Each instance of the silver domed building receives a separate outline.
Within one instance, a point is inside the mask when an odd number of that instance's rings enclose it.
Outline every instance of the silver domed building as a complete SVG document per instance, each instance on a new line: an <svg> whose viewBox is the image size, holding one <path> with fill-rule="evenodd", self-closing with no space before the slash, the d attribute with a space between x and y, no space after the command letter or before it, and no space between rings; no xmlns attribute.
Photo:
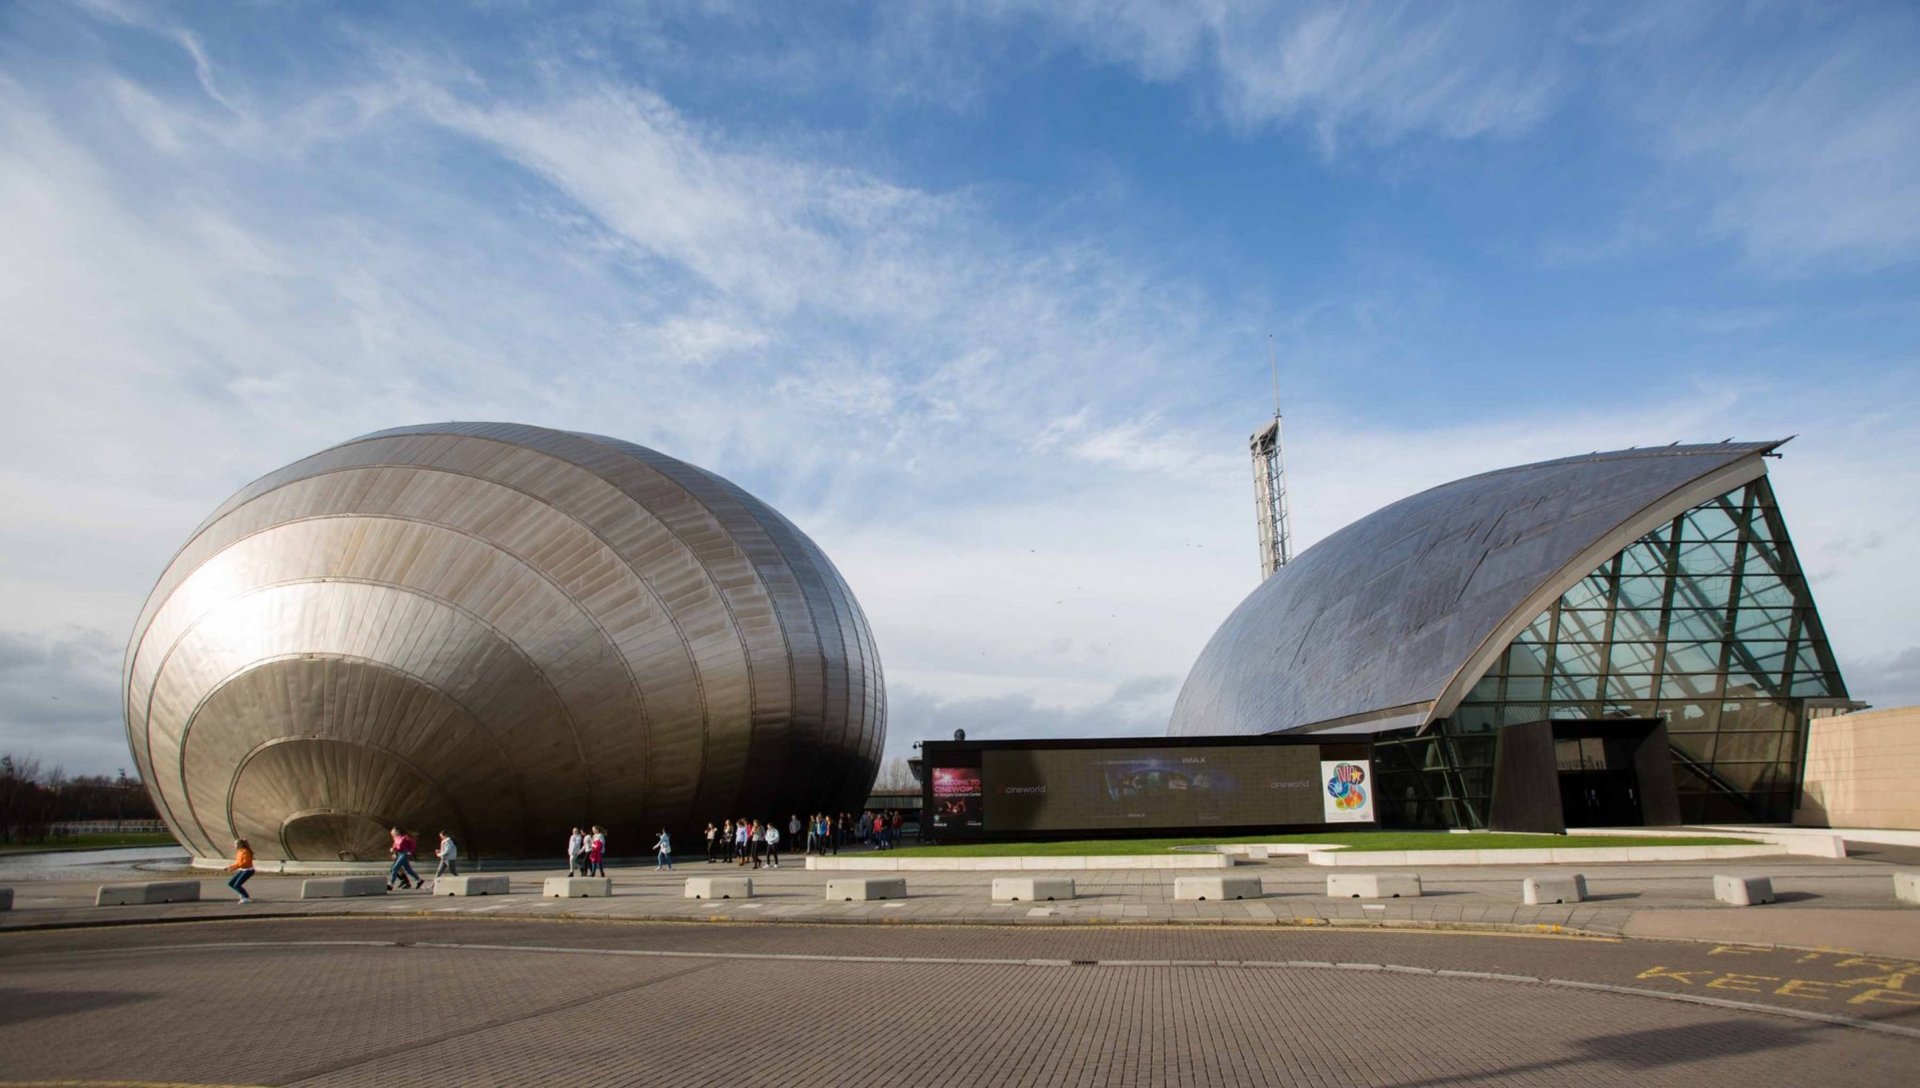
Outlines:
<svg viewBox="0 0 1920 1088"><path fill-rule="evenodd" d="M848 586L818 546L779 513L719 476L648 449L600 436L501 423L453 423L380 431L323 451L258 480L227 501L194 533L161 576L135 626L124 669L125 711L131 750L169 828L197 856L221 857L234 837L249 837L260 857L309 861L384 858L388 826L453 833L469 856L560 856L570 826L606 825L616 853L645 853L660 826L688 836L707 819L859 807L874 779L885 734L885 693L872 633Z"/></svg>
<svg viewBox="0 0 1920 1088"><path fill-rule="evenodd" d="M1728 443L1599 453L1491 472L1440 486L1392 504L1338 531L1271 575L1234 610L1203 650L1178 696L1169 729L1172 736L1312 732L1373 736L1383 824L1538 829L1586 824L1789 819L1800 781L1809 718L1851 705L1766 476L1767 458L1781 443Z"/></svg>

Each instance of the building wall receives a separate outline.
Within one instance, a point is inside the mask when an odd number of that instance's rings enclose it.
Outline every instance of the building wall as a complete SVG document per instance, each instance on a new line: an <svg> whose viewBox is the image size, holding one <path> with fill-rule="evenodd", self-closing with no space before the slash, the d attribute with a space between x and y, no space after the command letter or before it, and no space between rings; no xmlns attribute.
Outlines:
<svg viewBox="0 0 1920 1088"><path fill-rule="evenodd" d="M1920 707L1903 707L1816 719L1810 723L1802 801L1793 822L1808 826L1920 829L1920 711Z"/></svg>

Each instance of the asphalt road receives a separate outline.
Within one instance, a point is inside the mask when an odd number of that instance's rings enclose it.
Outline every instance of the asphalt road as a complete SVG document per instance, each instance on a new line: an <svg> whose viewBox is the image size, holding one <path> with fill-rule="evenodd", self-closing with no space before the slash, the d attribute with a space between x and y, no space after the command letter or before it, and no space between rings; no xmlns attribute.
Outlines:
<svg viewBox="0 0 1920 1088"><path fill-rule="evenodd" d="M1920 1054L1920 962L1691 943L1378 931L1222 930L1167 927L1032 929L983 927L642 924L352 916L0 934L0 1080L333 1085L382 1084L1327 1084L1695 1084L1706 1078L1756 1085L1910 1085Z"/></svg>

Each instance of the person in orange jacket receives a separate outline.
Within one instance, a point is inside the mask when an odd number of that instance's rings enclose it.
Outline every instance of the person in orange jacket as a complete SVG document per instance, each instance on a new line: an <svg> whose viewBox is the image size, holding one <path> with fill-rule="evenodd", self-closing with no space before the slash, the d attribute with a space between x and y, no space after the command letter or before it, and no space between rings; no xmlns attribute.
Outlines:
<svg viewBox="0 0 1920 1088"><path fill-rule="evenodd" d="M225 870L234 874L227 884L239 897L239 904L249 904L253 901L243 886L255 873L253 852L247 839L241 838L234 841L236 856L234 863Z"/></svg>

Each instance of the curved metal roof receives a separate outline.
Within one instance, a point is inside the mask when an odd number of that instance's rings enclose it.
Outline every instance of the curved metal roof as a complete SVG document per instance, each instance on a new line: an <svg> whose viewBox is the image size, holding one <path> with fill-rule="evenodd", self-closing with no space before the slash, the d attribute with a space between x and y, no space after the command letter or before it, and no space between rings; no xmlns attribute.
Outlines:
<svg viewBox="0 0 1920 1088"><path fill-rule="evenodd" d="M1450 713L1473 681L1534 615L1611 555L1677 513L1766 474L1763 457L1781 441L1631 449L1567 458L1486 473L1436 487L1392 504L1334 533L1262 583L1227 618L1197 659L1174 706L1169 735L1256 734L1310 727L1368 732L1428 722Z"/></svg>

